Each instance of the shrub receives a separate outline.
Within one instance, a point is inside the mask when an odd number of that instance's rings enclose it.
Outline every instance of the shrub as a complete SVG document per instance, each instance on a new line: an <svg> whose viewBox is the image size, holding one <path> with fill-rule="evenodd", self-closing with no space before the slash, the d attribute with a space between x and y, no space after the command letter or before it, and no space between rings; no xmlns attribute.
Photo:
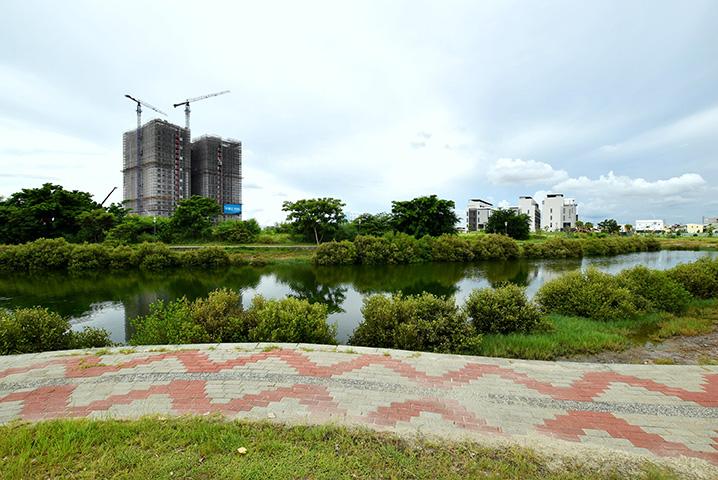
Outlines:
<svg viewBox="0 0 718 480"><path fill-rule="evenodd" d="M439 237L435 238L432 248L432 257L433 261L442 262L467 262L472 260L474 256L470 245L468 241L455 235L450 235L446 234Z"/></svg>
<svg viewBox="0 0 718 480"><path fill-rule="evenodd" d="M249 309L243 309L240 295L236 292L226 289L211 291L208 297L190 301L185 297L171 302L157 301L150 305L150 314L131 320L136 331L129 342L135 345L257 341L330 343L335 344L336 326L327 324L327 306L293 298L278 300L267 300L259 296L254 299Z"/></svg>
<svg viewBox="0 0 718 480"><path fill-rule="evenodd" d="M399 232L394 233L387 233L384 237L394 245L393 254L393 263L402 264L414 263L429 260L431 253L431 246L426 247L426 259L422 257L423 254L420 248L421 240L419 241L411 235Z"/></svg>
<svg viewBox="0 0 718 480"><path fill-rule="evenodd" d="M363 320L350 338L349 343L355 345L422 351L445 352L474 352L480 339L462 311L455 304L453 298L444 299L425 292L417 296L405 296L398 294L391 297L376 295L366 297L362 308Z"/></svg>
<svg viewBox="0 0 718 480"><path fill-rule="evenodd" d="M109 262L110 268L120 270L132 268L136 267L138 259L133 248L123 245L108 250Z"/></svg>
<svg viewBox="0 0 718 480"><path fill-rule="evenodd" d="M370 236L358 235L354 241L358 262L362 264L377 264L394 263L396 256L396 246L391 243L387 238Z"/></svg>
<svg viewBox="0 0 718 480"><path fill-rule="evenodd" d="M679 265L667 271L668 275L680 284L695 297L700 298L713 298L718 297L718 259L702 258L693 263Z"/></svg>
<svg viewBox="0 0 718 480"><path fill-rule="evenodd" d="M24 255L26 259L27 268L31 271L56 270L64 269L67 267L72 247L64 238L56 238L54 239L40 239L18 247L25 250Z"/></svg>
<svg viewBox="0 0 718 480"><path fill-rule="evenodd" d="M691 299L691 294L680 284L663 271L651 270L643 266L639 266L631 269L622 271L617 277L620 283L638 297L638 306L645 311L665 311L675 313L679 313L686 310Z"/></svg>
<svg viewBox="0 0 718 480"><path fill-rule="evenodd" d="M176 344L204 343L218 340L212 339L205 329L192 319L190 304L186 297L174 301L166 302L160 300L153 302L150 306L150 314L133 319L131 323L135 330L130 340L131 345Z"/></svg>
<svg viewBox="0 0 718 480"><path fill-rule="evenodd" d="M244 342L248 337L248 326L243 317L244 313L239 292L228 289L218 289L209 293L207 298L200 298L190 304L190 316L192 321L200 325L213 341L222 342Z"/></svg>
<svg viewBox="0 0 718 480"><path fill-rule="evenodd" d="M166 245L159 243L143 243L136 248L134 261L142 270L156 271L161 270L175 266L178 262L177 255L169 249Z"/></svg>
<svg viewBox="0 0 718 480"><path fill-rule="evenodd" d="M109 334L106 330L89 327L85 327L82 331L70 331L69 343L67 348L71 349L90 348L95 348L112 346L114 344L110 339Z"/></svg>
<svg viewBox="0 0 718 480"><path fill-rule="evenodd" d="M583 256L582 241L577 239L570 239L555 237L538 244L528 244L524 245L524 256L538 258L577 258Z"/></svg>
<svg viewBox="0 0 718 480"><path fill-rule="evenodd" d="M106 269L110 263L110 256L106 247L96 244L80 244L73 247L69 257L68 266L68 271L76 273L86 271L100 271Z"/></svg>
<svg viewBox="0 0 718 480"><path fill-rule="evenodd" d="M515 332L529 332L542 325L540 311L536 306L527 300L524 290L519 286L508 284L494 289L488 288L473 291L469 296L465 305L466 313L479 333L499 333L503 334Z"/></svg>
<svg viewBox="0 0 718 480"><path fill-rule="evenodd" d="M313 259L314 263L321 265L344 265L356 263L357 257L356 248L352 242L344 240L340 242L333 241L321 244L316 249Z"/></svg>
<svg viewBox="0 0 718 480"><path fill-rule="evenodd" d="M195 267L214 268L227 266L230 262L229 256L225 249L218 247L206 247L183 252L180 257L181 263L186 266Z"/></svg>
<svg viewBox="0 0 718 480"><path fill-rule="evenodd" d="M584 272L580 271L569 273L557 279L545 283L538 291L535 298L536 302L547 312L578 316L605 321L616 320L634 317L639 311L634 294L627 288L623 287L617 278L594 269L590 269Z"/></svg>
<svg viewBox="0 0 718 480"><path fill-rule="evenodd" d="M71 332L69 322L58 314L43 308L20 308L12 311L0 310L0 354L15 354L90 347L111 345L106 331L87 328L84 333Z"/></svg>
<svg viewBox="0 0 718 480"><path fill-rule="evenodd" d="M27 258L25 246L16 245L0 245L0 271L27 271Z"/></svg>
<svg viewBox="0 0 718 480"><path fill-rule="evenodd" d="M496 234L486 234L488 235L479 236L472 246L473 255L475 260L502 259L517 258L519 255L519 250L518 243L514 240L504 235Z"/></svg>
<svg viewBox="0 0 718 480"><path fill-rule="evenodd" d="M255 219L251 219L246 221L236 220L231 220L218 223L212 230L212 236L220 240L242 244L255 242L258 236L261 232L261 228Z"/></svg>
<svg viewBox="0 0 718 480"><path fill-rule="evenodd" d="M249 341L301 342L327 344L336 344L336 325L327 324L328 312L326 305L316 303L312 304L306 300L289 297L281 300L267 300L260 296L255 296L247 313L251 323L249 331Z"/></svg>

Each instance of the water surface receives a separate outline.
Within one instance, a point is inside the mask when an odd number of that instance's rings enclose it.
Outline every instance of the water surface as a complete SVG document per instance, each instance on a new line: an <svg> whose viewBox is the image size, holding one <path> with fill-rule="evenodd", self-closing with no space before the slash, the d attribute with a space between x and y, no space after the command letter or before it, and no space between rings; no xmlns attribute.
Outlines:
<svg viewBox="0 0 718 480"><path fill-rule="evenodd" d="M0 307L44 306L70 318L74 328L92 326L108 329L114 342L125 342L131 334L130 319L148 312L150 304L158 299L168 300L186 296L191 299L204 296L213 289L225 287L239 291L246 306L257 293L269 298L297 297L326 304L330 312L330 321L338 323L338 341L345 342L361 319L362 299L368 294L397 292L416 294L425 291L440 295L454 295L460 304L473 289L496 285L506 281L525 286L530 297L542 284L567 272L592 266L611 273L638 265L656 269L670 268L680 263L691 262L702 256L718 257L718 252L676 251L660 251L583 259L491 261L469 264L434 263L408 265L321 267L305 264L258 267L236 267L218 270L178 270L159 273L121 272L79 277L64 274L34 276L24 275L6 275L0 279Z"/></svg>

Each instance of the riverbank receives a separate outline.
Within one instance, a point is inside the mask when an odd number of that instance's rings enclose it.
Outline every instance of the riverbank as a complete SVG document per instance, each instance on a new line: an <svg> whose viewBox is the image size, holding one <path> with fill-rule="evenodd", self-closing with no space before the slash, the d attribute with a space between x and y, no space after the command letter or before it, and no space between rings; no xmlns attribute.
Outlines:
<svg viewBox="0 0 718 480"><path fill-rule="evenodd" d="M666 480L680 478L668 467L660 467L650 462L627 463L614 458L605 458L602 466L595 460L543 455L531 449L517 446L494 447L476 443L402 439L393 435L329 426L284 426L260 422L226 422L216 418L195 418L178 419L150 418L128 421L106 420L63 420L0 427L0 467L6 480L30 478L119 478L138 479L159 478L324 479L375 479L379 478L444 479L489 478L500 479L555 480L564 479L607 480L629 477L640 480Z"/></svg>
<svg viewBox="0 0 718 480"><path fill-rule="evenodd" d="M639 478L674 478L657 474L655 465L675 469L677 476L711 479L718 471L718 456L713 446L716 366L605 365L528 361L325 345L255 343L140 347L54 352L0 358L0 422L11 422L0 430L0 461L4 475L55 476L87 468L85 476L103 478L116 471L129 475L133 468L144 476L151 470L181 478L196 473L234 468L246 478L304 472L315 478L342 478L347 471L375 479L379 470L387 477L471 478L482 473L511 478ZM72 418L131 419L127 422L72 422L20 424L14 422ZM406 440L350 430L357 427L390 433ZM262 420L271 424L222 423L213 414L227 420ZM429 435L418 451L406 450L417 438ZM287 429L277 424L314 426ZM147 415L162 416L151 420L134 421ZM316 454L306 455L309 445L316 446ZM176 420L172 418L187 415L204 417ZM651 476L643 469L650 464Z"/></svg>

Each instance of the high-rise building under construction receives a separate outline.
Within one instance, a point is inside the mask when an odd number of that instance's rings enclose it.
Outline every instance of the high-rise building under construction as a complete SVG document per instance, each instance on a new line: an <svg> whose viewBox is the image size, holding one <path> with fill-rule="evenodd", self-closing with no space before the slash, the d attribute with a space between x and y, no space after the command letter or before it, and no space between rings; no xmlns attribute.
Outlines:
<svg viewBox="0 0 718 480"><path fill-rule="evenodd" d="M123 133L123 197L125 205L134 213L151 216L171 216L179 201L195 194L215 200L222 210L222 219L241 219L242 207L242 142L215 136L204 136L191 143L189 130L163 120L156 119L148 122L139 129L139 140L137 136L137 129Z"/></svg>
<svg viewBox="0 0 718 480"><path fill-rule="evenodd" d="M133 212L141 215L160 216L170 216L180 200L191 197L190 135L188 130L163 120L155 119L148 122L139 129L123 133L123 197L125 205Z"/></svg>
<svg viewBox="0 0 718 480"><path fill-rule="evenodd" d="M222 209L222 214L225 219L241 219L242 197L242 145L240 141L213 136L205 135L191 143L191 194L215 199Z"/></svg>

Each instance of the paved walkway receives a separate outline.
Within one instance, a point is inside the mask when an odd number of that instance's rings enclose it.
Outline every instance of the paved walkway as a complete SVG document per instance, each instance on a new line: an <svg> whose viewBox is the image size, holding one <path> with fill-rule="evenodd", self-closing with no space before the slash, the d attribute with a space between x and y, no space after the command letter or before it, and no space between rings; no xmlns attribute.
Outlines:
<svg viewBox="0 0 718 480"><path fill-rule="evenodd" d="M578 445L658 459L664 457L711 469L718 467L718 366L607 365L524 361L345 347L323 347L311 345L224 344L213 346L119 348L97 351L56 352L0 357L0 423L18 419L35 420L63 417L135 417L151 414L166 415L220 413L233 418L271 419L289 423L336 423L361 425L402 434L427 434L439 437L507 441L571 451Z"/></svg>

